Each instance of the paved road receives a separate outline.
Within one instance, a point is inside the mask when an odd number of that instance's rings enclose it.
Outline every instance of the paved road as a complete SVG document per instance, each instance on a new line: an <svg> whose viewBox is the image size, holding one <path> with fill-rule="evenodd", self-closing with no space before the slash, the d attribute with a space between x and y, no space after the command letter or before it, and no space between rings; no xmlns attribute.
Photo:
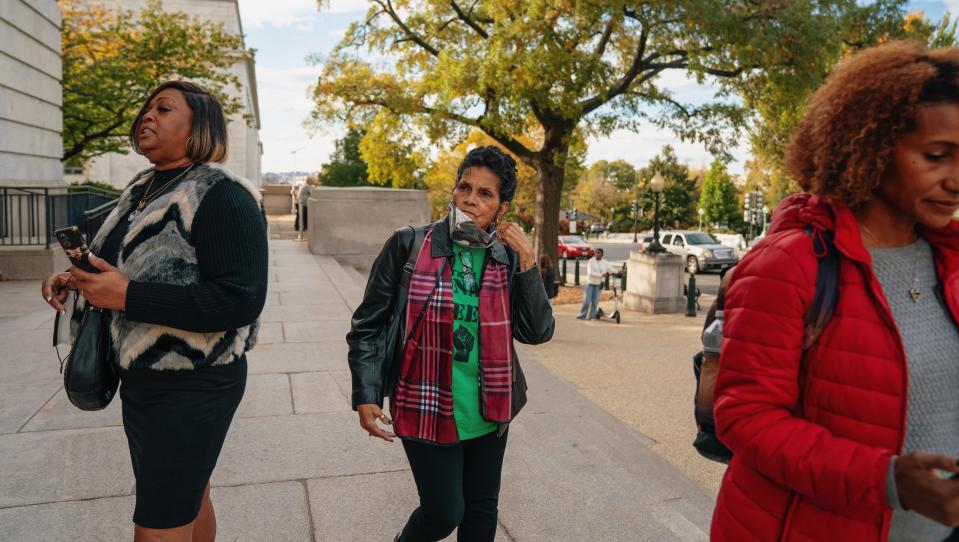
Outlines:
<svg viewBox="0 0 959 542"><path fill-rule="evenodd" d="M700 458L691 445L696 433L692 405L695 389L691 358L701 347L700 338L706 305L695 319L682 315L653 315L624 310L622 323L618 325L606 322L585 322L574 319L580 306L573 304L555 306L556 330L553 340L543 345L526 348L536 354L541 362L562 378L572 383L584 394L626 425L653 439L650 447L675 467L702 484L712 492L717 492L725 466Z"/></svg>

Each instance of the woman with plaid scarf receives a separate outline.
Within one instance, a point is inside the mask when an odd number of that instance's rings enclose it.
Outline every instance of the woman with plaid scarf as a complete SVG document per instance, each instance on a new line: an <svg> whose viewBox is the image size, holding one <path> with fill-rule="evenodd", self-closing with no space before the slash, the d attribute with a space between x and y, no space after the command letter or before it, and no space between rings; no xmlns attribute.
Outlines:
<svg viewBox="0 0 959 542"><path fill-rule="evenodd" d="M393 234L374 263L363 300L353 316L351 332L347 335L353 384L353 405L364 431L390 442L400 436L420 495L420 504L395 540L405 542L439 541L458 528L458 541L492 542L495 536L501 473L509 423L526 402L526 385L512 341L538 345L551 339L554 328L553 316L529 240L516 223L496 222L509 208L517 187L515 160L495 146L474 148L460 164L447 217L422 228L403 228ZM383 396L390 396L390 417L382 411ZM394 433L382 429L376 421L392 426Z"/></svg>

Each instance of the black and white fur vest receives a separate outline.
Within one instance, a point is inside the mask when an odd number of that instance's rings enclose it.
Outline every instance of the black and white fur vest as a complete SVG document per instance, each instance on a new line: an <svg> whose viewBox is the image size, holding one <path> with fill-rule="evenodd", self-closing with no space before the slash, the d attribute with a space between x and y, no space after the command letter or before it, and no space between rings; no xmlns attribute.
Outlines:
<svg viewBox="0 0 959 542"><path fill-rule="evenodd" d="M133 220L122 242L117 267L132 281L160 283L184 286L197 284L200 280L197 256L190 237L194 217L208 191L218 182L235 182L246 188L258 203L261 195L249 182L216 164L200 164L189 170L174 189L150 202ZM119 366L125 369L146 367L159 370L183 370L209 365L223 365L233 362L255 345L259 322L237 329L212 333L192 332L156 324L128 321L123 311L113 311L111 325L114 352ZM121 195L117 206L108 216L89 247L93 253L97 252L109 234L121 220L125 220L138 202L132 196L133 188L147 184L153 176L152 168L139 173ZM81 298L74 316L78 316L86 301Z"/></svg>

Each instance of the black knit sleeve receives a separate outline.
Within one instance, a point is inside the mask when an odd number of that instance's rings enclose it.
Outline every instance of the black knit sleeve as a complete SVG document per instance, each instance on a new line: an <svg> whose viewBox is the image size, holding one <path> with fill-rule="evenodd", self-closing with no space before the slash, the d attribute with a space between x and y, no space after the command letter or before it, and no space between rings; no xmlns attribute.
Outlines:
<svg viewBox="0 0 959 542"><path fill-rule="evenodd" d="M131 281L127 291L125 311L128 320L162 325L195 332L220 332L249 325L258 317L265 303L268 277L268 243L265 219L252 195L236 182L220 181L206 194L194 218L191 236L197 254L200 277L200 284L185 286Z"/></svg>

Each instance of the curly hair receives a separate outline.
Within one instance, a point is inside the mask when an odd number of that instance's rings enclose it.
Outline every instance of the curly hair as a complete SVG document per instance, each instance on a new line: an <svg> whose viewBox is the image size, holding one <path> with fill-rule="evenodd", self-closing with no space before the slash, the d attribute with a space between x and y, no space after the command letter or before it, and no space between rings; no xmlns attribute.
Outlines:
<svg viewBox="0 0 959 542"><path fill-rule="evenodd" d="M461 180L463 173L472 166L482 166L491 170L500 180L499 190L500 194L500 202L512 202L516 192L518 184L515 159L498 147L490 145L478 147L470 150L457 169L456 178L457 183Z"/></svg>
<svg viewBox="0 0 959 542"><path fill-rule="evenodd" d="M803 189L814 194L858 208L871 199L892 159L892 152L899 139L916 128L916 115L920 106L947 103L959 103L959 48L929 49L917 42L901 41L867 49L851 57L835 69L810 99L804 117L793 133L786 152L786 167Z"/></svg>

